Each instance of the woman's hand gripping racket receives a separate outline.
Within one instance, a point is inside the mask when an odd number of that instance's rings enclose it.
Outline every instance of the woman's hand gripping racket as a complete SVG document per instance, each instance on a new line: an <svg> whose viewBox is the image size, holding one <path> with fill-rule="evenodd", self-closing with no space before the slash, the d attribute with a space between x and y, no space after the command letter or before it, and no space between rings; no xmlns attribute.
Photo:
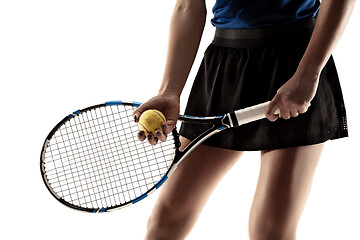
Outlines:
<svg viewBox="0 0 360 240"><path fill-rule="evenodd" d="M206 117L199 117L179 115L180 121L202 124L207 123L213 126L193 140L183 151L179 150L180 145L179 136L175 128L167 137L166 142L160 142L154 146L150 145L147 141L141 142L137 139L138 126L131 113L141 104L136 102L111 101L76 111L67 116L56 125L48 135L43 145L40 160L41 175L47 188L56 199L68 207L88 212L106 212L129 206L143 199L162 185L191 151L208 138L213 135L228 128L236 127L243 124L265 118L265 112L268 102L226 114L222 116Z"/></svg>

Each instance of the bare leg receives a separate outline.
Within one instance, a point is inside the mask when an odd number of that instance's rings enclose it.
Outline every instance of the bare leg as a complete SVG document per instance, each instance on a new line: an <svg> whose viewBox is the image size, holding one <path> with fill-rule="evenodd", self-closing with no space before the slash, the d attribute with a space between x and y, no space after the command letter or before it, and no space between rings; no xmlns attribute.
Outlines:
<svg viewBox="0 0 360 240"><path fill-rule="evenodd" d="M148 223L147 235L145 239L149 240L172 239L172 240L183 239L188 235L199 216L208 198L217 184L226 173L236 162L242 152L228 150L204 145L201 145L189 155L187 159L182 162L174 173L164 185ZM190 142L189 139L181 138L182 145L185 146Z"/></svg>
<svg viewBox="0 0 360 240"><path fill-rule="evenodd" d="M320 158L323 147L323 143L318 145L305 146L268 151L262 151L261 166L257 187L252 206L249 221L249 234L251 240L268 240L272 239L283 240L295 240L297 225L309 194L317 164Z"/></svg>

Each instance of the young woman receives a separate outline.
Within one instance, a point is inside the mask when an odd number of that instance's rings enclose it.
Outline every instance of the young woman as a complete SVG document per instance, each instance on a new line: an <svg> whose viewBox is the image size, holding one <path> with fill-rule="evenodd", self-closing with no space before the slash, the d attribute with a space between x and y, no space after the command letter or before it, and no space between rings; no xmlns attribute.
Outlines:
<svg viewBox="0 0 360 240"><path fill-rule="evenodd" d="M308 196L317 164L325 141L347 136L346 114L339 81L331 54L345 27L354 5L355 0L322 0L321 6L319 0L281 0L277 1L217 0L213 8L212 24L216 27L215 38L206 51L190 94L185 114L200 116L212 116L271 100L266 112L267 119L222 132L212 137L190 154L164 186L148 223L147 239L183 239L189 234L209 196L217 184L245 151L261 150L261 169L249 219L249 234L251 240L278 239L295 240L297 225ZM197 52L206 19L206 8L204 0L177 0L171 21L168 54L163 80L158 95L149 100L133 112L136 120L145 110L154 108L163 112L167 119L163 129L159 129L155 136L139 133L139 138L142 142L146 139L153 145L159 140L163 142L167 135L175 126L179 111L179 99ZM184 123L180 129L182 148L205 129ZM191 180L191 188L185 187L187 179ZM280 115L274 115L276 108L280 108Z"/></svg>

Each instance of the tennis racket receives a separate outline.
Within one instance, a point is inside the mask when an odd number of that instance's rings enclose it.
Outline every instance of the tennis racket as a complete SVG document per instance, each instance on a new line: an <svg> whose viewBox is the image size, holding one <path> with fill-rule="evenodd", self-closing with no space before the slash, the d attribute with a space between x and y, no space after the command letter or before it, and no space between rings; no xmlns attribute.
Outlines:
<svg viewBox="0 0 360 240"><path fill-rule="evenodd" d="M211 124L211 127L196 138L182 151L179 150L180 142L176 128L169 134L165 142L160 142L154 146L150 145L147 141L141 142L137 139L138 125L134 121L132 113L141 104L137 102L111 101L79 110L68 115L53 128L46 138L41 151L40 164L42 178L47 188L55 199L65 205L74 209L94 213L111 211L132 205L145 198L162 185L191 151L204 141L213 135L224 130L254 121L265 118L265 110L269 102L228 113L222 116L206 117L199 117L180 115L178 120L186 122Z"/></svg>

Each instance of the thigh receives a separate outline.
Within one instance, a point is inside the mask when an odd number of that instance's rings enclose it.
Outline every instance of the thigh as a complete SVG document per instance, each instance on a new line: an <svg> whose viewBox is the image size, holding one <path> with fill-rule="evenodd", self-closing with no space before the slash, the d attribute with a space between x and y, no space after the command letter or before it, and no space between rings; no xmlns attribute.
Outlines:
<svg viewBox="0 0 360 240"><path fill-rule="evenodd" d="M286 236L284 239L295 239L297 225L308 196L312 184L312 180L323 148L323 143L315 145L287 148L269 151L262 151L261 158L261 166L258 183L251 210L249 230L252 235L261 234L265 236L273 235L277 235L277 239L283 239L281 236ZM255 239L270 239L268 238L252 238Z"/></svg>
<svg viewBox="0 0 360 240"><path fill-rule="evenodd" d="M223 149L204 145L200 145L183 161L169 179L165 183L153 211L151 218L160 221L165 218L168 218L168 224L171 219L177 222L180 221L185 228L192 226L195 222L208 198L215 187L220 180L235 163L242 153L242 152ZM181 137L182 146L186 146L190 141Z"/></svg>

